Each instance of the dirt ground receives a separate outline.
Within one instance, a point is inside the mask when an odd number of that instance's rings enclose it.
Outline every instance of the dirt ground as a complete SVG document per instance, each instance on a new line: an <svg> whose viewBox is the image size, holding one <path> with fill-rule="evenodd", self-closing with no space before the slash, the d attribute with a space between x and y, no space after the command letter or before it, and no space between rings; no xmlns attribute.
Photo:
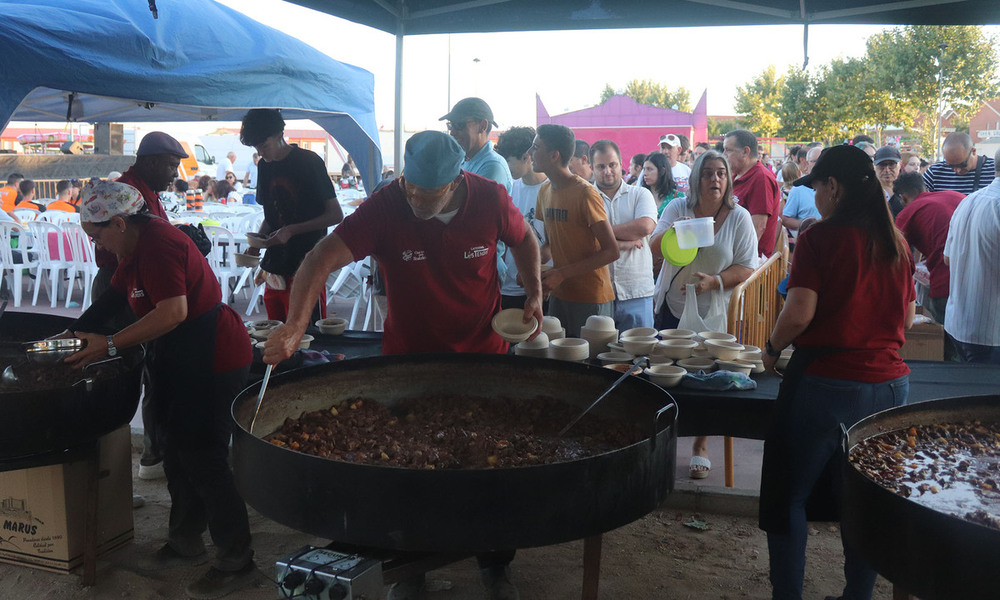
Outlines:
<svg viewBox="0 0 1000 600"><path fill-rule="evenodd" d="M601 598L703 600L770 598L766 540L753 519L716 514L696 515L662 508L633 523L604 535L600 587ZM164 480L146 481L135 478L135 492L145 497L146 505L134 510L135 538L132 543L100 558L97 585L85 588L78 575L55 574L23 567L0 564L0 598L24 600L124 599L135 600L169 600L186 598L184 587L206 567L176 569L150 575L136 571L136 558L162 545L169 502ZM581 598L583 542L571 543L519 551L512 565L512 577L524 600L565 600ZM261 577L257 586L231 594L230 598L261 600L282 598L276 585L266 579L275 577L275 562L307 544L326 545L323 541L286 528L268 520L251 510L251 526ZM817 525L810 536L804 599L821 599L827 595L839 595L843 582L839 531L833 525ZM462 600L483 598L474 559L470 559L430 573L428 578L438 590L426 593L427 600ZM891 586L880 578L874 599L887 600L891 597ZM709 524L707 532L683 525L694 517ZM133 454L133 469L137 469L138 455Z"/></svg>

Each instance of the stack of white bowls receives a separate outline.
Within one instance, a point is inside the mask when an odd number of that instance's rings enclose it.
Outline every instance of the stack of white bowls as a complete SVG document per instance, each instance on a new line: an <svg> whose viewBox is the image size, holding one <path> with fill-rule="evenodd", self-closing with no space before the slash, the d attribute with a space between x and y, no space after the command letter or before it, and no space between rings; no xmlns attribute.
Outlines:
<svg viewBox="0 0 1000 600"><path fill-rule="evenodd" d="M520 342L514 346L514 351L515 355L520 356L540 358L544 358L548 357L549 339L545 332L540 332L534 340Z"/></svg>
<svg viewBox="0 0 1000 600"><path fill-rule="evenodd" d="M586 339L578 338L563 338L550 341L549 348L548 357L556 359L576 362L589 360L590 354L590 345Z"/></svg>
<svg viewBox="0 0 1000 600"><path fill-rule="evenodd" d="M750 345L745 345L744 350L738 354L738 360L748 362L753 365L751 371L753 373L760 373L764 371L764 368L762 358L762 352L759 347Z"/></svg>
<svg viewBox="0 0 1000 600"><path fill-rule="evenodd" d="M564 338L566 332L558 318L553 316L543 316L542 331L547 335L549 340Z"/></svg>
<svg viewBox="0 0 1000 600"><path fill-rule="evenodd" d="M580 329L580 337L589 343L590 350L589 359L597 359L597 355L608 350L608 344L617 342L619 333L615 326L614 319L610 317L597 315L593 315L587 318L586 324Z"/></svg>

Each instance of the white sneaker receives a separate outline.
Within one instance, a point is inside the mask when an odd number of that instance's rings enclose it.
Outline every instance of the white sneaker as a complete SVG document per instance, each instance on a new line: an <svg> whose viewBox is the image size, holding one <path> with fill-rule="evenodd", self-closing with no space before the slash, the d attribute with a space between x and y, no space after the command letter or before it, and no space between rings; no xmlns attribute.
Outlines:
<svg viewBox="0 0 1000 600"><path fill-rule="evenodd" d="M165 473L163 467L162 461L152 465L148 466L140 464L138 471L138 478L145 480L153 480L165 478Z"/></svg>

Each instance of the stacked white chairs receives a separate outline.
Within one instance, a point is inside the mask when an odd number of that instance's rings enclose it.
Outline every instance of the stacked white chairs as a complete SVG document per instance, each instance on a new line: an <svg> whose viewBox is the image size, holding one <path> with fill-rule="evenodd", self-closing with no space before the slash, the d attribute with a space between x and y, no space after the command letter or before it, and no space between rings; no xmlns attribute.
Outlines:
<svg viewBox="0 0 1000 600"><path fill-rule="evenodd" d="M222 288L223 302L229 304L233 288L238 280L242 269L236 266L233 254L236 250L234 234L224 227L208 225L202 225L206 234L212 243L212 248L206 257ZM232 280L233 286L229 285Z"/></svg>
<svg viewBox="0 0 1000 600"><path fill-rule="evenodd" d="M378 331L384 322L384 318L376 300L372 281L371 256L346 266L339 272L333 284L329 287L328 304L332 303L334 296L355 299L349 324L350 329L368 330L369 326ZM365 308L362 316L362 307Z"/></svg>
<svg viewBox="0 0 1000 600"><path fill-rule="evenodd" d="M51 223L40 220L35 220L28 223L28 228L34 241L32 249L37 255L37 264L35 268L36 282L31 305L36 306L40 288L46 283L51 306L54 308L57 304L59 285L64 276L72 280L73 267L67 242L60 227Z"/></svg>
<svg viewBox="0 0 1000 600"><path fill-rule="evenodd" d="M38 265L31 259L26 249L21 247L28 236L26 228L19 223L3 221L0 225L0 271L13 295L15 307L20 307L21 303L24 274L29 273ZM11 247L14 240L18 241L19 248L15 250ZM15 254L19 256L15 261Z"/></svg>
<svg viewBox="0 0 1000 600"><path fill-rule="evenodd" d="M93 301L92 294L93 282L98 272L95 256L95 248L89 237L78 223L64 223L63 229L69 239L72 252L72 259L74 276L70 279L66 296L66 308L70 306L74 285L74 279L79 276L79 282L83 291L83 298L80 306L85 311Z"/></svg>

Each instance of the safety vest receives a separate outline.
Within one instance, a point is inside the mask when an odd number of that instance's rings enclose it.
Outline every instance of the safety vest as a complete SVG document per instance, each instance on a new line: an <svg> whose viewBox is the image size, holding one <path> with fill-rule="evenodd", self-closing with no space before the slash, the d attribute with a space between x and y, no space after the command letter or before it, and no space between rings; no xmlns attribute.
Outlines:
<svg viewBox="0 0 1000 600"><path fill-rule="evenodd" d="M192 211L203 211L203 199L202 190L198 189L193 192L189 190L186 195L186 202L187 210Z"/></svg>

